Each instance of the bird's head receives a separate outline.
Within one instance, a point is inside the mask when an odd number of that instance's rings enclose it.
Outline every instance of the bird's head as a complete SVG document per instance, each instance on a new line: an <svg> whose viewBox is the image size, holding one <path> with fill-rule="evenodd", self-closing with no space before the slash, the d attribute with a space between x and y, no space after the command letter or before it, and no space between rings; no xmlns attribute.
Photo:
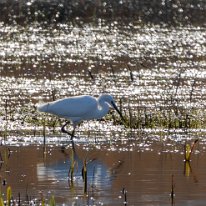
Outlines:
<svg viewBox="0 0 206 206"><path fill-rule="evenodd" d="M108 94L104 94L100 96L99 101L103 101L108 103L111 107L115 109L120 116L123 121L125 121L123 116L121 112L116 105L114 98L110 95Z"/></svg>

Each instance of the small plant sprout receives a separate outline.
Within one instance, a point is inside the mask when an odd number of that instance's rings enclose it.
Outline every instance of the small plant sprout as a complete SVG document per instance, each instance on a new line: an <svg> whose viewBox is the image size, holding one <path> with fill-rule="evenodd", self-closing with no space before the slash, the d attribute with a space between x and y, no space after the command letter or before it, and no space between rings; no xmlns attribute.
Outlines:
<svg viewBox="0 0 206 206"><path fill-rule="evenodd" d="M4 206L4 203L2 195L2 189L1 187L0 194L0 206ZM2 179L0 175L0 180ZM1 181L1 182L2 182L3 181Z"/></svg>
<svg viewBox="0 0 206 206"><path fill-rule="evenodd" d="M2 196L0 198L0 206L4 206L4 202Z"/></svg>
<svg viewBox="0 0 206 206"><path fill-rule="evenodd" d="M134 80L134 76L132 72L131 68L129 64L127 64L127 67L130 73L130 78L133 83Z"/></svg>
<svg viewBox="0 0 206 206"><path fill-rule="evenodd" d="M95 160L96 159L94 159L87 161L87 158L85 158L83 162L82 173L82 177L84 184L84 193L86 196L87 192L87 183L88 185L87 178L87 165Z"/></svg>
<svg viewBox="0 0 206 206"><path fill-rule="evenodd" d="M92 73L91 68L90 66L87 71L88 71L88 74L92 81L93 80L95 79Z"/></svg>
<svg viewBox="0 0 206 206"><path fill-rule="evenodd" d="M192 144L193 145L187 144L185 144L185 159L183 160L187 161L190 161L191 160L191 156L195 146L197 144L198 140L197 138Z"/></svg>
<svg viewBox="0 0 206 206"><path fill-rule="evenodd" d="M122 190L122 193L124 197L124 205L126 206L127 204L127 191L124 187Z"/></svg>
<svg viewBox="0 0 206 206"><path fill-rule="evenodd" d="M189 177L191 172L192 172L191 165L190 166L190 161L185 161L184 164L184 175L187 177Z"/></svg>
<svg viewBox="0 0 206 206"><path fill-rule="evenodd" d="M45 206L45 199L43 193L42 192L40 193L41 197L41 206Z"/></svg>
<svg viewBox="0 0 206 206"><path fill-rule="evenodd" d="M54 196L53 195L50 199L49 204L49 206L55 206L56 205Z"/></svg>
<svg viewBox="0 0 206 206"><path fill-rule="evenodd" d="M171 180L171 190L170 194L171 200L172 206L174 202L175 193L174 192L175 185L174 182L174 176L172 173Z"/></svg>
<svg viewBox="0 0 206 206"><path fill-rule="evenodd" d="M44 146L46 143L46 123L44 118L43 125L43 132L44 142Z"/></svg>
<svg viewBox="0 0 206 206"><path fill-rule="evenodd" d="M12 195L12 191L10 186L8 186L7 189L7 202L8 206L12 205L11 204Z"/></svg>

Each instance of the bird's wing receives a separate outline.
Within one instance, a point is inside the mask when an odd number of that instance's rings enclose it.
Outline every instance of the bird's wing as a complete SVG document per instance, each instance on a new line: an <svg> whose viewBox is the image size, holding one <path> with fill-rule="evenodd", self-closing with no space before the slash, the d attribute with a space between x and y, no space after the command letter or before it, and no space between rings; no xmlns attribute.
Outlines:
<svg viewBox="0 0 206 206"><path fill-rule="evenodd" d="M49 103L48 112L52 114L54 114L58 116L67 118L72 117L79 117L83 116L87 113L89 113L96 109L98 105L97 102L97 101L94 97L88 96L84 95L86 96L71 97L63 99L62 99Z"/></svg>

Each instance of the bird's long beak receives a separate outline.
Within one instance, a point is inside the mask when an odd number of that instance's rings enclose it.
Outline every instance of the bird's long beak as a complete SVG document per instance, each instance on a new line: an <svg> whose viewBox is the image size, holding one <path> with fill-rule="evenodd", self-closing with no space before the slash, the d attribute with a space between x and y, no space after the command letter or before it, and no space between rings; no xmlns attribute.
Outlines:
<svg viewBox="0 0 206 206"><path fill-rule="evenodd" d="M114 109L117 111L121 118L124 123L125 121L125 120L122 114L118 108L117 108L116 104L112 101L111 103Z"/></svg>

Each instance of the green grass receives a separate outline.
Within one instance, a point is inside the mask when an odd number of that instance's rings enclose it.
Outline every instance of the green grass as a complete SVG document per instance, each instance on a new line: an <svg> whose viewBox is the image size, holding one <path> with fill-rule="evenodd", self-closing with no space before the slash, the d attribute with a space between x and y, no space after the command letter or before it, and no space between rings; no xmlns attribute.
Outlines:
<svg viewBox="0 0 206 206"><path fill-rule="evenodd" d="M139 130L150 129L158 129L162 130L167 129L206 129L206 111L200 108L193 108L189 109L181 108L170 107L164 108L138 108L134 109L128 108L122 108L122 105L121 108L125 121L124 123L116 112L112 111L107 115L103 118L105 122L111 122L115 125L122 125L126 129L135 129ZM18 131L12 131L10 125L16 121L15 118L16 112L12 113L7 117L6 122L2 131L0 131L0 136L5 138L10 135L14 134L18 137L18 134L31 135L41 135L45 136L46 130L53 134L59 134L60 132L59 126L60 128L65 121L65 120L49 114L40 113L34 110L27 108L28 109L23 108L19 115L18 121L20 122L19 129ZM31 127L30 132L24 128L25 124Z"/></svg>
<svg viewBox="0 0 206 206"><path fill-rule="evenodd" d="M12 190L11 186L8 186L6 190L6 194L7 194L5 198L5 199L4 201L4 197L1 192L0 195L0 206L7 206L16 205L15 200L14 202L14 198L12 194ZM56 205L55 198L53 195L48 199L50 200L46 200L42 194L40 201L39 199L39 205L46 206L44 205L50 206L54 206ZM19 199L18 201L23 203L21 204L24 205L23 200ZM40 203L41 201L41 205Z"/></svg>

